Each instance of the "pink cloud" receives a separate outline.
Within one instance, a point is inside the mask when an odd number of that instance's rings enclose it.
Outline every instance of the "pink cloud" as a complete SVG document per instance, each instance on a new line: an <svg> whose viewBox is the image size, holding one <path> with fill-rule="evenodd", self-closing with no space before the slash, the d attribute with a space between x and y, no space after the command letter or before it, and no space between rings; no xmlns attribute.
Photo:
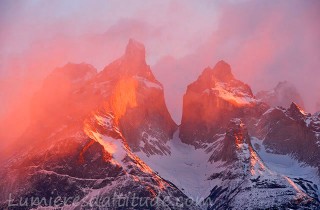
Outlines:
<svg viewBox="0 0 320 210"><path fill-rule="evenodd" d="M295 84L303 96L307 106L307 111L312 112L316 111L315 106L315 102L319 95L316 90L320 89L320 84L316 78L320 78L320 46L318 21L320 16L317 12L320 8L320 4L316 1L303 2L299 1L292 1L290 5L285 2L261 1L245 1L236 3L222 3L220 9L220 15L218 27L207 40L192 53L182 58L174 60L161 60L154 66L156 73L164 70L174 78L166 77L166 73L159 74L159 78L170 91L166 97L179 100L179 102L169 102L169 107L175 115L175 119L179 120L181 112L178 107L181 107L181 99L184 92L181 89L194 80L207 65L213 66L217 61L222 59L230 63L234 73L238 78L251 85L254 91L273 88L279 81L288 80ZM189 75L183 79L181 79L182 75ZM179 74L168 72L180 72ZM181 88L175 89L175 85Z"/></svg>

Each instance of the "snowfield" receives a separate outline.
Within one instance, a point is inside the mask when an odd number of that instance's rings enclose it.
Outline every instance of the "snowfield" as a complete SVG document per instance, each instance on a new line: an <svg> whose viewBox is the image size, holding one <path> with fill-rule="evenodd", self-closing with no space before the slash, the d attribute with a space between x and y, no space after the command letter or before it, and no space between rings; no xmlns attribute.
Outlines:
<svg viewBox="0 0 320 210"><path fill-rule="evenodd" d="M182 143L179 137L179 130L174 135L173 139L167 143L171 150L171 155L154 155L149 157L142 152L136 153L141 159L162 177L167 180L168 180L174 184L188 196L194 199L203 199L209 195L210 191L216 184L207 178L219 167L219 163L212 163L208 162L211 154L206 153L204 149L195 149L194 146L189 145Z"/></svg>

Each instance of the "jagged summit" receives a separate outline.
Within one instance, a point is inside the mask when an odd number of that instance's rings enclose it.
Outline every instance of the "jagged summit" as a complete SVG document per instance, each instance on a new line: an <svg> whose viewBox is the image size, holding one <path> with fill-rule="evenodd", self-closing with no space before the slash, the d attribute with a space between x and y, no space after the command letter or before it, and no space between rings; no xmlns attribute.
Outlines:
<svg viewBox="0 0 320 210"><path fill-rule="evenodd" d="M129 41L126 47L125 56L132 58L138 59L145 60L145 48L143 44L133 39L129 39Z"/></svg>
<svg viewBox="0 0 320 210"><path fill-rule="evenodd" d="M304 119L304 118L306 114L306 113L299 105L294 102L292 102L290 106L287 110L286 112L293 118L296 119Z"/></svg>
<svg viewBox="0 0 320 210"><path fill-rule="evenodd" d="M296 110L300 112L303 112L304 114L304 110L297 104L298 103L292 102L289 108L289 110L293 110L292 111Z"/></svg>
<svg viewBox="0 0 320 210"><path fill-rule="evenodd" d="M242 120L238 118L233 118L235 119L231 119L227 127L222 151L219 158L220 158L224 161L232 161L238 159L236 151L240 149L242 149L243 144L248 144L246 145L251 146L250 138L248 134L248 131L245 125L242 121Z"/></svg>
<svg viewBox="0 0 320 210"><path fill-rule="evenodd" d="M231 80L235 79L232 73L231 68L229 64L222 60L220 60L213 68L209 67L205 68L199 77L197 81L202 81L200 82L207 85L205 86L212 86L216 83L214 82L227 82Z"/></svg>
<svg viewBox="0 0 320 210"><path fill-rule="evenodd" d="M219 93L225 93L219 95L229 96L240 93L240 95L246 95L249 97L253 98L252 90L248 85L236 79L232 73L231 68L229 64L222 60L221 60L213 68L207 67L203 71L196 81L192 83L188 86L188 90L191 90L199 92L206 91L206 92L217 89Z"/></svg>
<svg viewBox="0 0 320 210"><path fill-rule="evenodd" d="M222 81L228 81L234 79L234 77L232 73L231 68L229 64L222 60L218 62L213 69L213 76L218 79Z"/></svg>
<svg viewBox="0 0 320 210"><path fill-rule="evenodd" d="M155 78L149 66L146 62L145 57L145 48L143 44L137 41L130 39L126 47L124 55L120 58L105 67L103 71L100 74L100 80L107 80L111 78L115 79L116 78L120 78L137 76L148 80L157 83L159 86L160 84Z"/></svg>

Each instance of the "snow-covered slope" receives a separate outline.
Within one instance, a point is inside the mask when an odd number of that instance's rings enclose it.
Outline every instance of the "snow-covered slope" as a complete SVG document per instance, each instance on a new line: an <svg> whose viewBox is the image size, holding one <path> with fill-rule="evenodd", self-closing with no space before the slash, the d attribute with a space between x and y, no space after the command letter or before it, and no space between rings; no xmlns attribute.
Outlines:
<svg viewBox="0 0 320 210"><path fill-rule="evenodd" d="M282 171L275 167L274 154L270 154L266 153L260 141L253 137L249 137L245 126L240 119L233 119L228 127L227 132L206 148L198 148L184 143L179 139L177 130L172 141L168 142L171 151L171 155L155 155L149 157L142 153L136 153L142 159L154 170L161 176L173 182L176 186L202 206L202 208L217 209L235 208L244 209L285 208L315 208L319 203L318 192L319 180L315 168L304 166L298 164L285 171ZM295 173L294 169L306 170L305 172L297 171ZM284 157L283 162L287 161L289 157ZM254 148L257 148L260 153L257 153Z"/></svg>
<svg viewBox="0 0 320 210"><path fill-rule="evenodd" d="M314 196L314 191L310 192L307 190L300 189L298 185L290 178L284 175L271 170L263 161L252 147L251 138L249 137L247 129L240 119L235 119L230 122L227 130L225 139L223 141L222 153L213 152L213 160L217 160L221 159L226 160L224 169L222 166L219 171L210 176L211 178L220 180L219 184L212 190L209 197L212 205L210 209L229 208L250 209L281 208L302 208L307 207L314 208L319 205L318 196ZM231 146L233 154L228 152Z"/></svg>
<svg viewBox="0 0 320 210"><path fill-rule="evenodd" d="M173 139L166 144L170 149L170 154L164 155L157 155L147 156L141 152L135 153L162 177L172 182L181 190L187 195L192 198L197 199L205 198L213 187L208 179L208 175L212 173L218 165L217 163L215 167L215 165L209 162L210 155L203 148L195 149L195 147L191 145L183 143L179 137L179 130L177 130L173 137Z"/></svg>
<svg viewBox="0 0 320 210"><path fill-rule="evenodd" d="M253 146L259 155L262 160L271 170L288 177L292 179L295 183L299 185L300 183L299 179L300 180L305 182L305 185L309 187L311 191L310 193L316 193L320 200L320 189L317 188L320 186L320 178L318 174L318 170L317 167L313 167L303 162L300 162L290 155L284 155L271 153L271 152L267 150L263 144L263 141L256 138L252 137L251 141L252 141Z"/></svg>

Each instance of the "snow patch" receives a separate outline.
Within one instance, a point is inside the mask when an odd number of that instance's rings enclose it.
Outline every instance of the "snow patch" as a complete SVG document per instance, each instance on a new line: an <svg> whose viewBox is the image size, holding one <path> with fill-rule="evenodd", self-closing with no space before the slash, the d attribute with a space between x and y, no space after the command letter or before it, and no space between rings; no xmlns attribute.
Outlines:
<svg viewBox="0 0 320 210"><path fill-rule="evenodd" d="M169 180L173 183L188 196L195 199L199 199L204 198L209 195L211 190L217 183L211 180L208 180L208 177L220 167L221 162L212 163L208 162L211 154L209 154L203 149L195 149L194 146L182 143L179 137L179 130L174 135L173 139L167 143L171 150L171 154L165 155L153 155L148 157L145 153L141 152L137 152L136 154L155 171L162 177L167 180Z"/></svg>
<svg viewBox="0 0 320 210"><path fill-rule="evenodd" d="M246 105L257 102L258 101L251 96L245 93L239 89L235 88L233 88L229 90L228 89L224 83L218 82L217 81L214 88L207 89L203 91L203 93L208 94L213 92L223 99L227 101L230 101L239 105Z"/></svg>
<svg viewBox="0 0 320 210"><path fill-rule="evenodd" d="M258 145L259 149L260 150L256 150L260 157L268 168L280 174L282 174L288 177L293 178L302 178L311 181L319 186L320 186L320 179L318 175L317 174L318 169L315 167L308 166L296 160L288 155L285 155L275 154L267 152L263 144L262 143L263 141L258 139L258 138L253 137L252 136L251 141L253 145Z"/></svg>

